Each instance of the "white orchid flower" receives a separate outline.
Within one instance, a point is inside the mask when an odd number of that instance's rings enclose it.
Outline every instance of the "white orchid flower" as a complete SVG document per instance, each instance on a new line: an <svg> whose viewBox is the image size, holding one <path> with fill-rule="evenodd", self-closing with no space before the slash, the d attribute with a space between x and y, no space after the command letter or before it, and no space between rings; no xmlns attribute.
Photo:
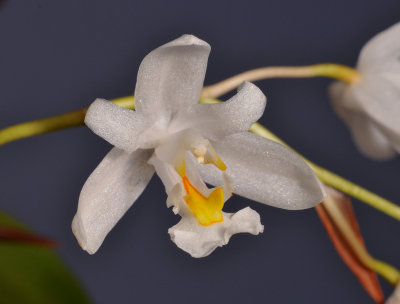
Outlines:
<svg viewBox="0 0 400 304"><path fill-rule="evenodd" d="M170 237L179 247L195 257L205 257L219 246L225 245L234 233L246 232L256 235L263 231L259 214L248 207L234 214L222 212L223 205L233 192L259 202L286 209L302 209L314 206L324 198L325 193L314 173L297 155L281 145L249 133L248 129L263 113L267 99L256 86L247 82L242 85L237 94L227 101L219 104L197 104L202 89L210 47L207 43L190 35L185 35L164 45L147 55L140 66L135 91L136 111L123 108L105 100L97 99L88 109L85 122L94 132L115 146L90 176L82 189L77 212L72 223L72 229L82 248L92 254L96 252L109 232L144 190L155 170L162 181L168 196L167 205L182 217L181 221L169 230ZM212 190L204 182L216 185Z"/></svg>
<svg viewBox="0 0 400 304"><path fill-rule="evenodd" d="M376 159L388 159L397 155L400 151L400 34L400 22L373 37L362 49L357 64L357 70L361 76L360 80L351 84L337 82L331 85L330 92L334 107L339 116L343 119L350 129L353 137L361 152L367 156Z"/></svg>

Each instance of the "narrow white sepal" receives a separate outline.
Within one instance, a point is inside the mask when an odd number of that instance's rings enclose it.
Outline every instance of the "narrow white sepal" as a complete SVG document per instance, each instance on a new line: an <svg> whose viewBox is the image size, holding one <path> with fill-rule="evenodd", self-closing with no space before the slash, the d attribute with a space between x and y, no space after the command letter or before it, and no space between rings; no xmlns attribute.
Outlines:
<svg viewBox="0 0 400 304"><path fill-rule="evenodd" d="M109 101L98 98L90 105L85 117L85 124L95 133L110 143L118 148L129 152L133 152L141 145L140 136L143 132L149 128L151 122L150 122L149 118L139 114L132 110L121 107Z"/></svg>
<svg viewBox="0 0 400 304"><path fill-rule="evenodd" d="M209 44L192 35L184 35L179 38L164 45L150 52L143 60L139 68L135 91L135 101L136 109L139 113L159 119L162 116L167 117L171 117L183 107L197 103L202 89L207 65L208 57L211 49Z"/></svg>
<svg viewBox="0 0 400 304"><path fill-rule="evenodd" d="M150 155L149 151L142 150L138 150L133 153L127 153L114 147L106 156L90 176L86 182L81 192L79 200L78 209L72 223L72 229L74 234L82 248L91 254L95 253L98 249L111 229L115 226L120 219L135 201L146 187L154 172L154 168L146 163Z"/></svg>
<svg viewBox="0 0 400 304"><path fill-rule="evenodd" d="M204 137L210 140L218 140L223 138L228 135L240 132L248 131L251 125L261 117L266 107L266 97L260 89L255 85L246 81L238 88L238 93L225 102L213 104L196 104L181 110L170 126L170 130L174 132L191 128L198 130Z"/></svg>

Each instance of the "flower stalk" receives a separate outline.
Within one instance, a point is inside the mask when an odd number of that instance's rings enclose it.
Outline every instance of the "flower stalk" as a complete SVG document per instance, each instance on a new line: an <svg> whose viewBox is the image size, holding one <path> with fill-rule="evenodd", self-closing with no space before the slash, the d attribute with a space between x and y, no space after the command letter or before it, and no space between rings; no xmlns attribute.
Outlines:
<svg viewBox="0 0 400 304"><path fill-rule="evenodd" d="M341 64L325 63L321 64L318 64L306 66L292 67L267 67L259 68L247 71L212 85L204 87L201 97L206 98L216 98L236 88L244 81L248 81L252 82L272 78L302 78L325 77L336 79L348 83L354 83L360 80L361 76L355 69Z"/></svg>
<svg viewBox="0 0 400 304"><path fill-rule="evenodd" d="M83 108L78 110L54 116L42 119L35 120L22 123L11 126L0 130L0 146L18 140L63 129L80 126L84 124L84 119L88 108ZM113 100L113 102L122 107L134 109L134 96L129 96Z"/></svg>

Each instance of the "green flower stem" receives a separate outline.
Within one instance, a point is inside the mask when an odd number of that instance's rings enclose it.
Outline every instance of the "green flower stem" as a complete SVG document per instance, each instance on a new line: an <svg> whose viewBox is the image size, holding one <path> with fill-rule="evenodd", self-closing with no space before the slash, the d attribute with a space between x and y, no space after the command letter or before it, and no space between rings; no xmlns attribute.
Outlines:
<svg viewBox="0 0 400 304"><path fill-rule="evenodd" d="M0 146L10 142L29 137L54 131L84 125L84 118L87 108L51 117L19 124L0 130ZM311 167L322 182L347 194L377 209L400 221L400 207L393 203L353 183L305 159L308 165ZM282 144L287 145L271 132L259 123L254 123L250 129L250 131L260 136L273 140ZM111 100L116 104L123 107L134 109L134 96L129 96ZM201 98L200 103L216 103L221 101L210 98Z"/></svg>
<svg viewBox="0 0 400 304"><path fill-rule="evenodd" d="M202 92L201 97L206 98L216 98L238 87L244 81L256 81L271 78L301 78L324 77L333 78L348 83L355 83L361 79L361 75L354 69L344 65L329 63L325 63L323 64L319 64L306 66L292 67L267 67L259 68L247 71L212 85L204 87Z"/></svg>
<svg viewBox="0 0 400 304"><path fill-rule="evenodd" d="M0 146L8 143L14 141L25 138L47 133L58 130L80 126L84 124L84 119L86 114L87 108L85 108L75 111L66 113L59 115L37 120L35 120L18 124L0 130ZM134 97L132 96L121 98L112 101L122 107L134 109Z"/></svg>
<svg viewBox="0 0 400 304"><path fill-rule="evenodd" d="M18 124L0 130L0 146L8 143L14 141L25 138L58 130L82 125L87 109L81 109L75 111L47 118L36 120L31 121Z"/></svg>

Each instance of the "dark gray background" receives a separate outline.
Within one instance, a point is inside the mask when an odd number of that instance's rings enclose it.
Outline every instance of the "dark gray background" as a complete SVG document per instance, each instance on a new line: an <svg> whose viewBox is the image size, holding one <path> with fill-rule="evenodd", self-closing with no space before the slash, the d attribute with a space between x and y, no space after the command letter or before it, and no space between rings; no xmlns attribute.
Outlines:
<svg viewBox="0 0 400 304"><path fill-rule="evenodd" d="M370 37L400 20L400 1L365 0L315 1L308 0L222 1L41 0L4 1L0 9L0 127L65 112L86 106L97 97L110 98L127 95L133 92L138 67L142 59L149 51L185 33L192 33L210 43L212 48L206 80L207 85L248 69L271 65L301 65L322 62L336 62L354 65L361 47ZM0 207L29 224L38 232L61 242L60 253L78 277L96 303L353 303L372 303L357 281L339 258L313 210L290 212L266 206L237 197L230 200L225 210L237 210L249 205L260 213L266 230L261 236L235 235L227 247L218 249L208 258L194 259L178 249L170 240L166 230L179 220L165 206L165 192L156 176L144 193L110 234L97 254L90 256L80 249L70 229L80 190L85 180L110 148L108 144L85 128L76 128L16 142L0 148ZM400 159L382 163L369 161L358 153L344 126L332 112L326 92L329 79L287 80L266 80L258 83L268 98L267 109L261 121L300 152L312 160L396 202L400 202L399 185ZM373 255L400 267L399 223L356 200L354 205L368 246ZM383 281L385 293L391 293L391 287Z"/></svg>

